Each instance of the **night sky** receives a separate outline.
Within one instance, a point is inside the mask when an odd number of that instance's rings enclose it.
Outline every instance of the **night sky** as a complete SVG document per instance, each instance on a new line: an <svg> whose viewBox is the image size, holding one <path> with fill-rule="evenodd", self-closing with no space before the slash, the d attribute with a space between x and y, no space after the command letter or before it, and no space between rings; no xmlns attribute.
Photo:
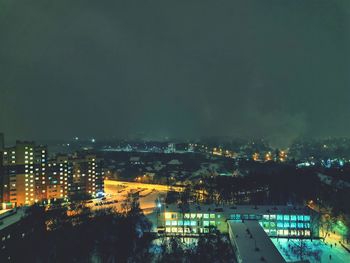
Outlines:
<svg viewBox="0 0 350 263"><path fill-rule="evenodd" d="M90 0L0 0L0 130L6 133L8 139L57 139L81 136L102 138L113 136L123 137L138 134L147 138L195 138L204 136L265 137L278 143L287 143L298 136L350 136L350 1L308 0L177 1L157 0L142 1Z"/></svg>

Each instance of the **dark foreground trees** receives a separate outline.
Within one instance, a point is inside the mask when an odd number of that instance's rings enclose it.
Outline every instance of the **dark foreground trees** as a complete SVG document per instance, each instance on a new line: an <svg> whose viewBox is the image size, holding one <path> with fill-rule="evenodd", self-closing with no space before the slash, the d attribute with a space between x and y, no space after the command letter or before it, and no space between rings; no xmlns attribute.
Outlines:
<svg viewBox="0 0 350 263"><path fill-rule="evenodd" d="M94 212L84 207L76 211L76 214L68 216L66 209L59 209L52 211L45 211L41 208L36 206L30 208L28 212L29 214L26 218L22 220L16 231L20 233L27 229L27 233L23 238L13 239L13 243L9 245L9 251L6 252L11 255L11 260L0 258L0 262L48 262L52 263L87 262L146 262L149 257L148 249L151 241L150 237L143 231L150 228L150 224L140 212L139 208L132 205L132 209L123 213L119 213L109 210L101 210Z"/></svg>
<svg viewBox="0 0 350 263"><path fill-rule="evenodd" d="M229 263L234 262L234 255L229 241L227 237L221 234L217 231L210 234L200 237L196 243L192 245L185 245L180 238L171 238L164 241L162 247L163 247L162 252L159 257L157 262L164 263Z"/></svg>

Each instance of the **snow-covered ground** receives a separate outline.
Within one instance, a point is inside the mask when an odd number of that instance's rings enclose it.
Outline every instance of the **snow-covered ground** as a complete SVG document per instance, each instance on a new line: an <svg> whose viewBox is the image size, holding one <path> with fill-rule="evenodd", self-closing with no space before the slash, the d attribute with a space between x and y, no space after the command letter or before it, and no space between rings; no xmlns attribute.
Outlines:
<svg viewBox="0 0 350 263"><path fill-rule="evenodd" d="M300 254L303 254L302 260L308 260L312 263L327 262L337 263L341 263L350 262L350 253L346 250L338 243L337 245L333 244L327 244L320 240L304 240L302 241L293 239L273 238L272 237L272 241L278 249L287 262L291 262L295 261L300 260Z"/></svg>

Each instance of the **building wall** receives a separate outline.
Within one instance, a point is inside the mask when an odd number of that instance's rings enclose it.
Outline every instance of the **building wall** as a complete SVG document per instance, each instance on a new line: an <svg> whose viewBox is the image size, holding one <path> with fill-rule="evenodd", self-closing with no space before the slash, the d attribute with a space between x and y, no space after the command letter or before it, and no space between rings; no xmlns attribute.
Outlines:
<svg viewBox="0 0 350 263"><path fill-rule="evenodd" d="M88 155L82 158L72 160L72 173L69 179L69 185L68 190L70 196L87 194L93 197L97 196L99 192L104 192L103 179L103 164L101 159L97 159L95 155Z"/></svg>
<svg viewBox="0 0 350 263"><path fill-rule="evenodd" d="M17 205L31 204L46 197L45 189L46 179L46 171L47 151L45 146L36 146L34 142L23 142L17 141L14 147L5 148L3 152L3 156L2 160L4 165L4 171L3 180L4 184L2 196L3 202L11 202Z"/></svg>
<svg viewBox="0 0 350 263"><path fill-rule="evenodd" d="M47 148L43 146L39 146L32 142L23 142L17 141L14 147L5 148L0 156L0 160L3 167L0 166L1 192L1 202L10 202L17 206L33 204L34 203L54 199L64 199L69 198L75 195L87 195L93 197L97 196L100 192L104 192L103 179L103 165L102 160L97 159L95 155L87 154L77 157L71 157L66 155L58 156L52 160L47 161Z"/></svg>
<svg viewBox="0 0 350 263"><path fill-rule="evenodd" d="M215 228L224 233L227 233L227 229L226 218L220 213L213 213L215 212L207 213L202 213L198 212L192 213L188 213L172 212L168 211L168 212L161 213L159 222L158 226L164 229L165 233L175 235L181 234L190 235L195 235L208 233Z"/></svg>
<svg viewBox="0 0 350 263"><path fill-rule="evenodd" d="M226 221L231 220L241 222L245 220L257 220L267 234L271 237L319 237L318 226L313 219L314 215L302 212L298 213L276 213L272 212L263 214L252 214L228 212L217 212L213 210L210 212L188 212L182 213L178 211L171 210L167 210L160 213L158 217L158 229L162 229L168 234L183 234L185 229L185 234L193 234L208 233L210 227L215 227L221 232L226 233L228 232Z"/></svg>
<svg viewBox="0 0 350 263"><path fill-rule="evenodd" d="M260 224L268 235L272 237L281 237L302 236L309 237L312 235L311 216L306 214L272 214L258 215L232 214L229 219L236 221L242 222L242 220L258 220Z"/></svg>
<svg viewBox="0 0 350 263"><path fill-rule="evenodd" d="M68 181L71 176L72 170L72 166L69 160L68 156L58 156L52 160L48 163L47 180L48 181L46 189L48 193L47 195L47 199L59 199L68 198Z"/></svg>

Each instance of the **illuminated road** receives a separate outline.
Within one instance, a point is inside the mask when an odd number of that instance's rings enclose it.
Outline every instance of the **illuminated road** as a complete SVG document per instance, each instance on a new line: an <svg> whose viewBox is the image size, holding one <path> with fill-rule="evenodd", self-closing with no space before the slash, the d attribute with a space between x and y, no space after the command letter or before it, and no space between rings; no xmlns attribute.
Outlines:
<svg viewBox="0 0 350 263"><path fill-rule="evenodd" d="M107 202L111 200L117 201L117 203L101 207L101 208L111 206L118 210L122 210L122 204L127 198L130 193L138 193L139 197L140 208L143 210L144 214L151 214L156 207L156 201L160 199L164 199L167 192L170 191L176 191L180 192L183 191L183 187L171 187L164 185L154 184L150 184L134 182L130 182L111 180L105 180L104 182L106 197Z"/></svg>
<svg viewBox="0 0 350 263"><path fill-rule="evenodd" d="M151 190L164 191L171 191L182 192L184 188L183 187L175 186L171 186L155 184L150 184L133 182L129 182L110 180L106 180L104 181L105 187L109 188L107 187L110 186L123 186L134 189L138 189L139 188Z"/></svg>
<svg viewBox="0 0 350 263"><path fill-rule="evenodd" d="M96 209L111 207L117 210L121 211L123 210L122 205L127 198L130 193L138 193L139 199L140 208L150 221L153 225L154 231L156 231L157 221L157 217L155 211L157 207L159 200L164 200L167 192L171 190L174 191L182 191L184 188L178 187L172 188L164 185L150 184L131 182L116 181L110 180L104 180L105 186L106 200L107 202L111 200L117 201L118 202L109 205L105 205L96 207L93 205Z"/></svg>

